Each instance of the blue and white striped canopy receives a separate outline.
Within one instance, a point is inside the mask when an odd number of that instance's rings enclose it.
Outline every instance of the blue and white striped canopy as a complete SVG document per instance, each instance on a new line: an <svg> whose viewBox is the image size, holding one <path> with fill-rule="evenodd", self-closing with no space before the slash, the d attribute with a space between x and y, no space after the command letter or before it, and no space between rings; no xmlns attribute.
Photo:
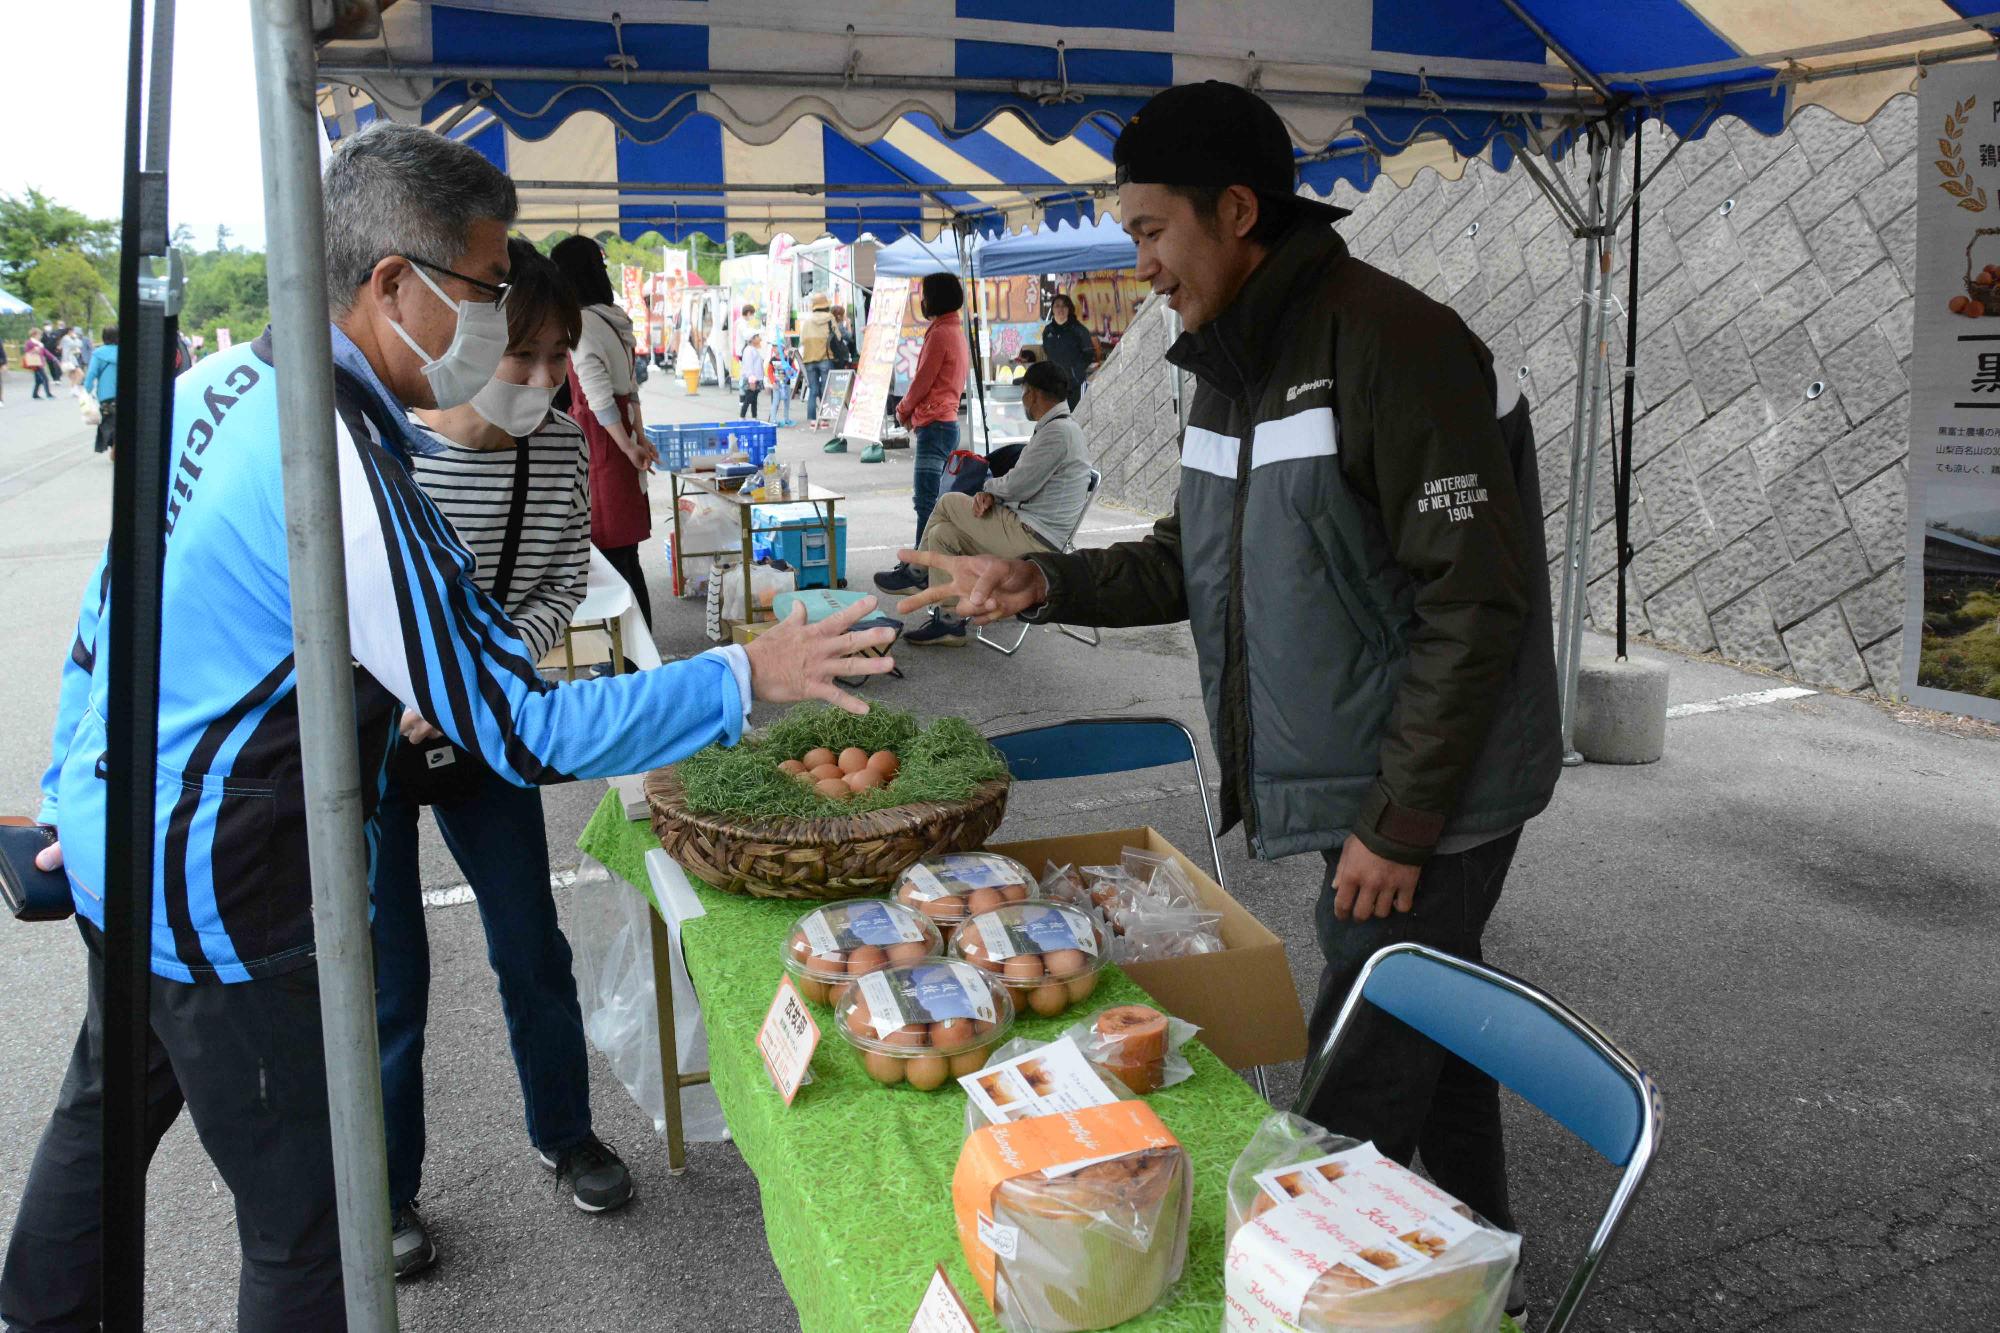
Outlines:
<svg viewBox="0 0 2000 1333"><path fill-rule="evenodd" d="M1810 102L1862 120L1932 61L1990 55L2000 14L1961 0L1118 0L406 0L387 10L380 38L327 44L321 51L322 106L336 138L376 114L443 127L475 144L524 184L524 221L545 228L820 234L935 232L956 221L982 231L1091 217L1113 206L1109 149L1122 122L1159 87L1211 77L1247 84L1268 97L1291 129L1308 189L1488 155L1546 151L1582 119L1643 107L1685 133L1699 133L1723 113L1770 132Z"/></svg>

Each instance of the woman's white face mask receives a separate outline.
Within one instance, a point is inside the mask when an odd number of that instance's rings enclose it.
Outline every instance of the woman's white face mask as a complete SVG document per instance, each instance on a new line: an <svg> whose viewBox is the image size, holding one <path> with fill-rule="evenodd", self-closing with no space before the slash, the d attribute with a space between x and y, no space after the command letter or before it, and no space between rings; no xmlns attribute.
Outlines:
<svg viewBox="0 0 2000 1333"><path fill-rule="evenodd" d="M410 269L440 301L456 310L456 325L449 347L433 359L398 322L391 321L391 327L424 362L421 370L433 392L434 406L442 410L469 403L492 379L506 351L509 336L503 302L454 301L412 260Z"/></svg>
<svg viewBox="0 0 2000 1333"><path fill-rule="evenodd" d="M540 427L548 416L555 386L543 387L513 383L496 378L491 380L472 397L470 404L479 415L494 426L517 438L529 436Z"/></svg>

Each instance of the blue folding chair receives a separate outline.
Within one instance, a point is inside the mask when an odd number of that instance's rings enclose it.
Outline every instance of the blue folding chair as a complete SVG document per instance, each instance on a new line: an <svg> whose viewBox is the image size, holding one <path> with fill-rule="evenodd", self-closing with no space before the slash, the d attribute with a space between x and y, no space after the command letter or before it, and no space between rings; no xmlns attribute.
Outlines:
<svg viewBox="0 0 2000 1333"><path fill-rule="evenodd" d="M1015 782L1098 776L1182 763L1193 766L1216 883L1227 890L1203 768L1192 733L1173 717L1118 717L1077 718L988 737L1006 758ZM1269 1100L1267 1077L1263 1065L1249 1070L1256 1091Z"/></svg>
<svg viewBox="0 0 2000 1333"><path fill-rule="evenodd" d="M987 738L1006 758L1012 778L1018 782L1099 776L1182 763L1193 765L1216 882L1227 890L1205 778L1193 736L1183 724L1171 717L1084 717L1007 732Z"/></svg>
<svg viewBox="0 0 2000 1333"><path fill-rule="evenodd" d="M1323 1045L1307 1069L1293 1109L1304 1116L1327 1073L1340 1042L1364 1001L1390 1014L1508 1087L1571 1131L1623 1172L1611 1201L1561 1299L1541 1333L1560 1333L1574 1316L1657 1152L1663 1117L1663 1100L1650 1078L1602 1032L1546 993L1498 970L1411 942L1384 947L1368 960Z"/></svg>

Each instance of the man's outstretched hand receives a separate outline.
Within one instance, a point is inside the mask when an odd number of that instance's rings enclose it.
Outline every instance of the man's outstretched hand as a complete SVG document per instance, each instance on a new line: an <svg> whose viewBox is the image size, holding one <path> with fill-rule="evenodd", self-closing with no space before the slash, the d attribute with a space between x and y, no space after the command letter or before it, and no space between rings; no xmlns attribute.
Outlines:
<svg viewBox="0 0 2000 1333"><path fill-rule="evenodd" d="M958 556L937 552L905 549L898 552L898 558L910 566L934 569L949 576L950 582L937 582L927 590L899 601L896 609L903 615L956 598L958 614L982 625L1012 616L1046 602L1049 590L1045 576L1034 562L989 556Z"/></svg>
<svg viewBox="0 0 2000 1333"><path fill-rule="evenodd" d="M851 626L875 609L875 598L865 597L838 613L808 625L804 605L795 605L790 616L750 641L745 650L751 664L753 697L767 702L788 703L817 698L855 714L867 713L869 705L835 685L835 678L882 674L895 669L893 657L857 655L889 646L895 639L894 628L852 631Z"/></svg>

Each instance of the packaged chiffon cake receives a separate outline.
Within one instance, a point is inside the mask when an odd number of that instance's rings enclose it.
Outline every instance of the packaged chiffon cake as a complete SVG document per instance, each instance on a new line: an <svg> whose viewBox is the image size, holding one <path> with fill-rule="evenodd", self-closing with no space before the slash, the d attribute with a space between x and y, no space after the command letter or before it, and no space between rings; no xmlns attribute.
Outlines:
<svg viewBox="0 0 2000 1333"><path fill-rule="evenodd" d="M967 1137L953 1179L953 1205L961 1243L980 1288L1008 1333L1068 1333L1109 1328L1144 1314L1167 1298L1184 1264L1193 1184L1187 1155L1176 1139L1141 1100L1120 1100L1057 1114L989 1125Z"/></svg>

